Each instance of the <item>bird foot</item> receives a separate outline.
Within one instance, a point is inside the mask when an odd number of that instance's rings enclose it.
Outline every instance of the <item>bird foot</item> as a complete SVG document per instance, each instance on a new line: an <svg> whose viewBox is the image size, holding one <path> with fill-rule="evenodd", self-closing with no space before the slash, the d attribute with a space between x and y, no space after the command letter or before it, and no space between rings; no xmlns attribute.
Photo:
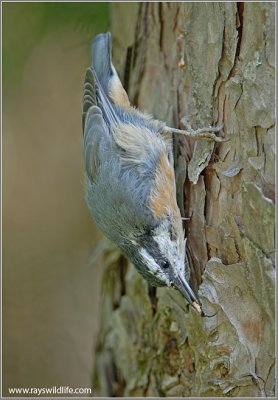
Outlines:
<svg viewBox="0 0 278 400"><path fill-rule="evenodd" d="M191 138L195 140L205 140L217 142L225 142L229 140L230 139L225 139L216 135L215 133L219 132L223 129L224 125L222 124L214 127L208 126L210 127L201 128L194 130L190 128L186 130L182 130L169 127L167 127L164 129L171 133L183 135Z"/></svg>

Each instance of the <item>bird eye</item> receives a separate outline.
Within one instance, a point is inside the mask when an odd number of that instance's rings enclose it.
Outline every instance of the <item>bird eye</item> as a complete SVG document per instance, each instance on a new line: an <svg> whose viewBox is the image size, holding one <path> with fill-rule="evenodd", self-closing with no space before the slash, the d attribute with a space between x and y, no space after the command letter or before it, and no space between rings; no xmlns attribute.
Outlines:
<svg viewBox="0 0 278 400"><path fill-rule="evenodd" d="M160 262L160 266L164 269L170 268L169 267L170 265L168 260L166 259L162 259Z"/></svg>

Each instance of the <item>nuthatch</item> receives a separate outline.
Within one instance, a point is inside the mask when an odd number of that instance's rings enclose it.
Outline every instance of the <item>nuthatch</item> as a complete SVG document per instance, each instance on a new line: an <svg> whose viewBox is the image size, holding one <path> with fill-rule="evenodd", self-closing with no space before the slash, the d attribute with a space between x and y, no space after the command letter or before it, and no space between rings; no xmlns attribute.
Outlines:
<svg viewBox="0 0 278 400"><path fill-rule="evenodd" d="M219 141L223 141L212 132L219 131L221 127L201 129L197 131L183 131L167 127L165 123L156 120L132 107L111 60L112 41L110 32L96 36L92 46L93 65L87 69L84 87L83 112L84 153L86 177L86 196L90 213L104 234L122 250L150 285L174 287L180 291L186 299L198 312L202 313L201 304L189 284L189 268L186 253L186 247L180 211L177 205L172 149L171 144L164 134L170 132L184 134L191 137Z"/></svg>

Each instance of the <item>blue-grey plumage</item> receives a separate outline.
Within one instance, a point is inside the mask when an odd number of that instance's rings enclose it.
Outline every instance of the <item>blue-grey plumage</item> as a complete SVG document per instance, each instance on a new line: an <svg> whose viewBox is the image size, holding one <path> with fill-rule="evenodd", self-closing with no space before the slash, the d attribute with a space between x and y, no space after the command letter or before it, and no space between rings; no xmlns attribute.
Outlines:
<svg viewBox="0 0 278 400"><path fill-rule="evenodd" d="M189 271L185 250L185 241L180 212L177 206L175 180L172 162L171 144L162 134L166 125L133 108L123 87L111 59L112 42L110 33L98 35L94 40L92 48L93 57L92 66L87 69L84 88L83 107L84 154L86 177L86 194L88 206L91 214L100 228L108 238L118 245L147 281L154 286L172 286L180 290L191 305L201 312L200 303L188 283Z"/></svg>

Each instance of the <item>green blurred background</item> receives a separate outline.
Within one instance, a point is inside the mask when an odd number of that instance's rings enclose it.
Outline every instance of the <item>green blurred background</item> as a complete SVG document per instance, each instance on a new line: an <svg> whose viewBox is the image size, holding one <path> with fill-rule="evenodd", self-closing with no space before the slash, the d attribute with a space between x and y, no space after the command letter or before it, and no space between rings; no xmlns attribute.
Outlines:
<svg viewBox="0 0 278 400"><path fill-rule="evenodd" d="M88 213L84 198L81 117L82 90L85 69L90 63L90 47L92 38L98 33L109 29L109 3L2 3L3 36L3 395L9 396L8 387L49 387L53 386L90 387L93 364L93 350L99 314L101 271L101 257L92 260L92 251L101 238Z"/></svg>

